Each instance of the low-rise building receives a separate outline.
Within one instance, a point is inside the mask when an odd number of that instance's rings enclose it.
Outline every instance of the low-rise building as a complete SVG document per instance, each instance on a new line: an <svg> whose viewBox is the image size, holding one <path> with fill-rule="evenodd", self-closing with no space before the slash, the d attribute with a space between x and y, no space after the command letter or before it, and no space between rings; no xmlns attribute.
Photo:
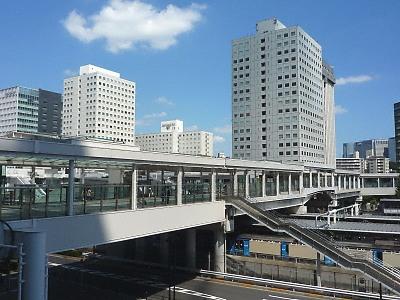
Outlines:
<svg viewBox="0 0 400 300"><path fill-rule="evenodd" d="M160 133L142 134L135 135L135 144L141 148L139 149L146 151L163 152L210 156L213 156L213 134L205 131L184 131L183 122L180 120L172 120L161 122Z"/></svg>
<svg viewBox="0 0 400 300"><path fill-rule="evenodd" d="M336 169L354 171L364 173L365 167L365 161L361 158L336 158Z"/></svg>

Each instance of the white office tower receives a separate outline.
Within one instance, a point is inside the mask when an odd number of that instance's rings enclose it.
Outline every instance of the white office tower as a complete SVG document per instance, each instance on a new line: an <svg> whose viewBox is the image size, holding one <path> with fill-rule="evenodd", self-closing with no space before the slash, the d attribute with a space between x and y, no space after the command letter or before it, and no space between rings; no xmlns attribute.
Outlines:
<svg viewBox="0 0 400 300"><path fill-rule="evenodd" d="M133 145L135 140L134 136L135 122L135 83L121 78L119 73L111 71L92 65L80 66L80 71L79 76L71 77L64 80L63 110L62 117L62 135L74 137L79 136L122 142Z"/></svg>
<svg viewBox="0 0 400 300"><path fill-rule="evenodd" d="M180 120L172 120L170 121L165 121L161 122L160 133L145 134L137 135L135 144L140 147L141 150L148 151L160 152L177 153L194 155L213 156L213 133L202 131L184 131L183 122Z"/></svg>
<svg viewBox="0 0 400 300"><path fill-rule="evenodd" d="M258 22L256 34L232 41L232 100L233 158L260 160L274 160L288 162L300 162L324 165L331 161L327 156L327 147L332 147L332 137L334 141L334 125L332 121L334 112L331 105L325 104L321 46L299 26L287 27L276 19L272 19ZM325 136L325 130L330 127L330 139ZM326 121L328 113L330 121ZM331 94L333 102L333 90Z"/></svg>

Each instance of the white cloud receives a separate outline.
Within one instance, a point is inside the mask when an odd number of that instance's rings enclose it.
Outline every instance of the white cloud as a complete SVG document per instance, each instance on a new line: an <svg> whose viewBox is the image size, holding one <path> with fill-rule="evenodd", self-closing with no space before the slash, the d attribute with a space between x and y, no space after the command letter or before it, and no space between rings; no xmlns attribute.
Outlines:
<svg viewBox="0 0 400 300"><path fill-rule="evenodd" d="M192 125L187 127L184 129L187 131L195 131L199 130L199 127L196 125Z"/></svg>
<svg viewBox="0 0 400 300"><path fill-rule="evenodd" d="M106 43L106 49L114 53L130 49L138 45L155 49L164 50L177 43L178 36L193 29L194 25L202 19L201 11L206 7L203 5L193 4L187 7L181 8L171 4L167 5L165 9L159 10L152 5L138 0L110 0L108 4L95 14L88 16L83 16L75 10L71 11L63 23L67 31L74 37L85 43L89 43L99 39L105 39Z"/></svg>
<svg viewBox="0 0 400 300"><path fill-rule="evenodd" d="M344 107L340 105L336 105L335 108L335 114L343 114L348 112L348 110Z"/></svg>
<svg viewBox="0 0 400 300"><path fill-rule="evenodd" d="M221 127L216 127L215 126L214 131L221 134L228 134L232 132L232 128L230 124L227 124Z"/></svg>
<svg viewBox="0 0 400 300"><path fill-rule="evenodd" d="M136 125L142 126L146 126L151 124L154 120L167 116L167 113L165 112L160 112L158 113L147 114L143 116L143 117L136 120Z"/></svg>
<svg viewBox="0 0 400 300"><path fill-rule="evenodd" d="M163 96L158 97L155 101L157 103L162 105L166 105L171 106L175 104L175 103L169 100L165 97Z"/></svg>
<svg viewBox="0 0 400 300"><path fill-rule="evenodd" d="M373 80L373 77L369 75L359 75L357 76L341 77L336 80L336 85L343 85L355 83L360 83L367 82Z"/></svg>
<svg viewBox="0 0 400 300"><path fill-rule="evenodd" d="M214 143L221 143L225 142L225 138L221 136L215 135L214 136Z"/></svg>

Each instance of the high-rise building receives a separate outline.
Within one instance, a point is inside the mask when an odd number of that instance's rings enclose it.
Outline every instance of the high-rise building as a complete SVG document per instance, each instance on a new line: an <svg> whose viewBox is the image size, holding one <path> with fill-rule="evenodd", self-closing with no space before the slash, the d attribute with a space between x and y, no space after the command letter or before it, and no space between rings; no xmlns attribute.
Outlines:
<svg viewBox="0 0 400 300"><path fill-rule="evenodd" d="M343 158L349 158L354 157L354 153L359 152L359 157L365 159L371 156L380 156L388 158L389 156L389 143L388 139L371 139L367 140L345 143L343 145Z"/></svg>
<svg viewBox="0 0 400 300"><path fill-rule="evenodd" d="M80 66L80 71L79 76L72 77L64 79L64 98L62 118L62 134L65 136L79 136L123 142L127 144L134 144L135 114L135 83L121 78L119 73L111 71L92 65Z"/></svg>
<svg viewBox="0 0 400 300"><path fill-rule="evenodd" d="M172 120L161 122L161 132L159 133L144 134L136 135L136 145L140 147L141 150L147 151L162 152L177 153L194 155L213 156L213 133L202 131L184 131L182 120Z"/></svg>
<svg viewBox="0 0 400 300"><path fill-rule="evenodd" d="M60 134L61 130L61 115L62 99L61 94L41 89L35 89L18 86L0 89L0 133L15 132L40 133L51 134Z"/></svg>
<svg viewBox="0 0 400 300"><path fill-rule="evenodd" d="M392 137L388 139L388 150L389 158L390 162L396 162L396 141L395 137Z"/></svg>
<svg viewBox="0 0 400 300"><path fill-rule="evenodd" d="M301 162L313 164L328 165L335 168L334 98L333 88L334 84L334 77L331 68L323 67L321 46L308 34L298 26L287 27L276 19L269 19L257 23L255 35L249 36L234 40L232 44L232 127L233 137L232 142L233 158L260 160L273 160L289 162Z"/></svg>
<svg viewBox="0 0 400 300"><path fill-rule="evenodd" d="M396 154L396 158L397 162L400 162L400 102L396 102L398 103L394 103L394 124L395 132Z"/></svg>

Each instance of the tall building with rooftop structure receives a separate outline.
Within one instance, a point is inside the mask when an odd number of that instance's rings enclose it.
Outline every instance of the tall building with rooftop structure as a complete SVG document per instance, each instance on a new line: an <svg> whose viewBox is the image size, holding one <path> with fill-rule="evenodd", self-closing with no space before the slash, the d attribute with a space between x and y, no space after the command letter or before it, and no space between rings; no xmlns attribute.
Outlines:
<svg viewBox="0 0 400 300"><path fill-rule="evenodd" d="M357 151L359 153L359 157L365 159L371 156L380 156L384 157L389 158L389 139L371 139L367 140L345 143L343 145L343 158L352 158Z"/></svg>
<svg viewBox="0 0 400 300"><path fill-rule="evenodd" d="M184 131L183 122L180 120L161 121L160 133L141 134L136 135L136 145L140 147L141 150L147 151L162 152L177 153L194 155L213 156L213 133L202 131Z"/></svg>
<svg viewBox="0 0 400 300"><path fill-rule="evenodd" d="M308 164L317 164L334 168L335 164L334 95L333 91L335 82L332 69L323 66L321 46L307 33L299 26L287 27L275 18L258 22L256 28L256 34L233 40L232 45L232 149L234 158L258 160L272 160L288 162L302 162Z"/></svg>
<svg viewBox="0 0 400 300"><path fill-rule="evenodd" d="M135 141L134 133L135 131L135 82L121 78L119 73L108 70L92 65L80 66L80 75L64 79L64 98L62 118L62 136L76 137L79 136L121 142L133 145Z"/></svg>
<svg viewBox="0 0 400 300"><path fill-rule="evenodd" d="M61 94L41 89L36 89L18 86L0 89L0 134L12 132L38 133L59 135L61 131L61 121L62 99Z"/></svg>

